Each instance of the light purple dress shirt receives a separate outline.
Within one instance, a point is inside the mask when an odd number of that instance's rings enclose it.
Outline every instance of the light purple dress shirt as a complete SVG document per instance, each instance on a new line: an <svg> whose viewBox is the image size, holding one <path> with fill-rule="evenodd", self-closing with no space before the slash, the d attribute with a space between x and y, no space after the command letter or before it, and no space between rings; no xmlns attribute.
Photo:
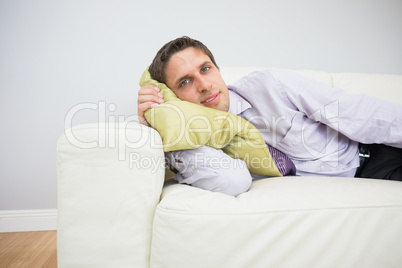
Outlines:
<svg viewBox="0 0 402 268"><path fill-rule="evenodd" d="M309 176L339 176L354 177L356 170L359 165L358 143L379 143L402 148L402 106L365 95L354 95L339 89L335 89L326 84L293 72L279 69L269 69L252 73L229 86L230 102L229 112L238 115L252 123L261 133L266 143L286 154L296 166L296 175ZM257 177L249 174L243 161L227 157L222 151L205 146L197 149L175 152L167 154L168 160L179 172L175 178L181 183L185 183L208 190L221 192L234 195L247 191L252 179ZM211 165L212 161L219 162L217 158L222 158L226 164ZM203 159L202 155L211 160Z"/></svg>

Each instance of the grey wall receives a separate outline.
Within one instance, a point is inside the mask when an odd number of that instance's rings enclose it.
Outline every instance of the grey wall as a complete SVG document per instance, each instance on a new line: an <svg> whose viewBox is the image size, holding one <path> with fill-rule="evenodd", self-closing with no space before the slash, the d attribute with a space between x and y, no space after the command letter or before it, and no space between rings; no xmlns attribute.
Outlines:
<svg viewBox="0 0 402 268"><path fill-rule="evenodd" d="M233 65L279 67L299 69L315 69L336 72L357 72L402 74L402 0L335 0L319 1L307 0L257 1L210 0L200 1L106 1L92 0L88 1L0 0L0 181L0 210L53 209L57 207L56 144L65 127L65 118L72 107L85 103L115 105L116 109L112 111L107 110L107 116L128 116L136 114L136 99L140 75L158 50L165 42L182 35L188 35L204 42L214 53L220 66ZM76 113L72 120L73 125L86 122L97 122L98 116L97 111L88 109Z"/></svg>

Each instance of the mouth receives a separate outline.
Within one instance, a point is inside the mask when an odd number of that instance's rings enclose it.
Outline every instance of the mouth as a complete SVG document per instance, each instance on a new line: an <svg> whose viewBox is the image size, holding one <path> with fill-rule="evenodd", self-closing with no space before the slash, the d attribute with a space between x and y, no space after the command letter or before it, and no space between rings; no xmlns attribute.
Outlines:
<svg viewBox="0 0 402 268"><path fill-rule="evenodd" d="M211 105L217 102L220 98L220 93L218 92L219 93L212 94L208 96L202 101L201 100L201 104L206 105Z"/></svg>

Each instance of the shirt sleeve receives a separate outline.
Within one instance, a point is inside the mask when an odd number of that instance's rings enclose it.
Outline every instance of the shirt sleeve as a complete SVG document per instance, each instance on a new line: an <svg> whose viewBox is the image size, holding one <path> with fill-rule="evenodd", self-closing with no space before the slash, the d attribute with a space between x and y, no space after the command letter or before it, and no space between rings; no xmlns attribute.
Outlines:
<svg viewBox="0 0 402 268"><path fill-rule="evenodd" d="M222 150L218 150L207 146L202 146L202 147L188 150L174 151L166 153L166 157L169 164L175 168L178 172L175 177L178 182L191 185L203 189L215 192L218 192L234 196L236 196L247 191L251 184L252 178L244 161L240 159L234 159L227 155Z"/></svg>
<svg viewBox="0 0 402 268"><path fill-rule="evenodd" d="M402 106L394 103L363 94L352 94L340 89L333 88L326 84L293 72L288 71L284 71L279 73L278 77L282 86L283 93L293 105L310 119L324 124L336 130L352 140L357 142L370 144L375 143L385 144L391 146L402 148Z"/></svg>

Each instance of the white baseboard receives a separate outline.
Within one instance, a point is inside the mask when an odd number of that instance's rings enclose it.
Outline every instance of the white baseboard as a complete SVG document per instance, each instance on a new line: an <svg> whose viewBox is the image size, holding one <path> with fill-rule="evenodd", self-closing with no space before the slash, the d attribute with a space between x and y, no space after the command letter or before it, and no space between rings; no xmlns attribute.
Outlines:
<svg viewBox="0 0 402 268"><path fill-rule="evenodd" d="M57 209L49 209L47 210L0 210L0 233L9 232L41 231L57 230Z"/></svg>

